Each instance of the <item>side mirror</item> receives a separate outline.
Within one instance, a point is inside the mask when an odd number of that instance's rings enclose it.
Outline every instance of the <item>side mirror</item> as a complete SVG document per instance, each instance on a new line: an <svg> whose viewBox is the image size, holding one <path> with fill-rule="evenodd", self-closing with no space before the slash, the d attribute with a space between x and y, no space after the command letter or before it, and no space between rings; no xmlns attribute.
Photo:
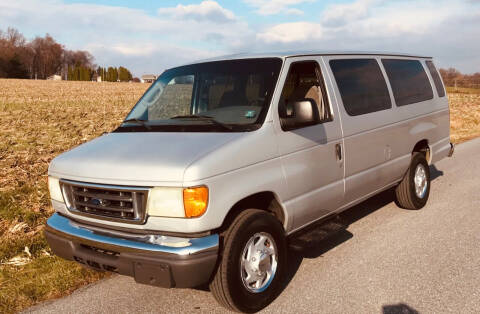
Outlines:
<svg viewBox="0 0 480 314"><path fill-rule="evenodd" d="M285 106L280 112L282 127L285 130L290 130L311 125L318 123L318 108L316 102L312 99L308 98L304 99L295 101L289 101Z"/></svg>

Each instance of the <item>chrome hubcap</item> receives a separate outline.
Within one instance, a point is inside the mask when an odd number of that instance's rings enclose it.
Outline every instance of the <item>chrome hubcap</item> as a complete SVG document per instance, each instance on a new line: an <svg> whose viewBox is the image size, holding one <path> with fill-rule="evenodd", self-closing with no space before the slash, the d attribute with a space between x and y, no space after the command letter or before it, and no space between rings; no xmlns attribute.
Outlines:
<svg viewBox="0 0 480 314"><path fill-rule="evenodd" d="M416 168L415 173L414 180L415 190L417 197L422 198L424 197L427 189L427 185L428 185L425 167L421 164L418 164Z"/></svg>
<svg viewBox="0 0 480 314"><path fill-rule="evenodd" d="M250 238L245 247L241 256L241 263L240 268L242 281L246 289L254 293L258 293L266 290L271 283L275 275L277 267L277 250L275 242L270 234L262 232L255 234Z"/></svg>

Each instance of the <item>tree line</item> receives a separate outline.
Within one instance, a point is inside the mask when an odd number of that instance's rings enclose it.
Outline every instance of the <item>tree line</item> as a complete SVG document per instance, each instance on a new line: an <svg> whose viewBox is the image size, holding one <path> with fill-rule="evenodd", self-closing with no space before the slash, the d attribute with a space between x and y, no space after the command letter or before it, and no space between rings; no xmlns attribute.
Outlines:
<svg viewBox="0 0 480 314"><path fill-rule="evenodd" d="M99 66L96 70L91 68L77 64L74 66L68 66L67 79L70 80L81 81L96 80L97 77L101 77L101 81L118 82L116 81L127 82L133 80L133 77L131 73L127 68L120 66L119 68L113 67L104 68Z"/></svg>
<svg viewBox="0 0 480 314"><path fill-rule="evenodd" d="M446 69L440 69L439 71L446 86L464 87L471 88L480 88L480 72L468 75L469 74L463 74L455 68L450 68Z"/></svg>
<svg viewBox="0 0 480 314"><path fill-rule="evenodd" d="M60 75L62 79L82 81L96 80L97 77L101 77L102 81L129 81L133 79L130 71L124 67L111 67L105 68L94 64L94 58L88 51L76 50L68 50L61 44L55 41L53 37L47 34L43 37L38 36L29 42L17 29L9 27L6 31L0 30L0 78L18 78L45 79L55 74Z"/></svg>

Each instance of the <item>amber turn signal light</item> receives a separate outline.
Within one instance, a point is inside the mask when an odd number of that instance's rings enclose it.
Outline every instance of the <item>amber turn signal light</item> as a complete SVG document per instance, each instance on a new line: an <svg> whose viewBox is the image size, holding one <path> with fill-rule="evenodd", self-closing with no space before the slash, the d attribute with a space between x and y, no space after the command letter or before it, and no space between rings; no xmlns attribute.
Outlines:
<svg viewBox="0 0 480 314"><path fill-rule="evenodd" d="M194 217L198 217L204 214L207 208L208 202L208 188L204 186L199 186L201 187L197 187L187 188L183 189L183 198L185 213L185 217L189 218Z"/></svg>

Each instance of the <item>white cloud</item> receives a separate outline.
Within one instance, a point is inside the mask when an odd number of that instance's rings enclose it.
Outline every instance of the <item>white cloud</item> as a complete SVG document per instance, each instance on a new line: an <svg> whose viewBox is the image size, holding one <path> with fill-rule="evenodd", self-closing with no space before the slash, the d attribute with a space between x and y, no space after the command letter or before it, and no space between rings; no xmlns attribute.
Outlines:
<svg viewBox="0 0 480 314"><path fill-rule="evenodd" d="M327 6L322 16L322 22L324 25L335 26L340 26L346 24L351 21L361 19L367 17L369 9L372 5L377 3L381 1L375 0L358 0L351 3L343 4L335 4Z"/></svg>
<svg viewBox="0 0 480 314"><path fill-rule="evenodd" d="M257 13L263 15L273 15L281 13L297 15L303 14L303 11L297 8L291 8L291 6L297 5L308 2L313 2L313 0L244 0L244 2L251 6L255 8Z"/></svg>
<svg viewBox="0 0 480 314"><path fill-rule="evenodd" d="M285 14L290 15L304 15L304 11L301 10L296 8L288 8L284 9Z"/></svg>
<svg viewBox="0 0 480 314"><path fill-rule="evenodd" d="M270 42L287 43L304 42L308 40L319 41L335 38L340 41L348 39L357 41L368 38L398 38L404 36L419 36L427 33L453 16L459 16L467 13L455 4L442 6L438 6L437 2L427 2L415 5L413 10L410 2L392 4L388 6L373 6L381 2L374 0L358 0L353 3L329 6L324 12L320 21L315 23L299 22L278 24L267 28L258 34L257 38Z"/></svg>
<svg viewBox="0 0 480 314"><path fill-rule="evenodd" d="M399 1L378 1L358 0L351 3L327 7L321 15L317 22L282 23L269 26L258 32L256 37L257 43L255 47L261 47L265 50L363 50L386 51L413 53L434 56L440 66L447 67L454 66L465 72L470 73L480 71L480 44L478 40L480 36L480 6L470 4L469 0L454 2L444 0L416 2L407 0Z"/></svg>
<svg viewBox="0 0 480 314"><path fill-rule="evenodd" d="M134 73L144 71L145 67L141 66L142 62L159 68L192 61L199 58L210 57L214 54L226 53L226 50L244 43L251 36L251 31L246 23L237 19L232 12L221 7L216 1L204 1L199 4L160 9L158 15L131 8L79 3L67 4L60 0L45 0L41 2L30 0L0 1L0 29L5 29L9 26L14 26L29 37L49 33L59 42L63 44L69 49L90 49L98 64L105 65L128 66ZM140 62L134 61L136 57Z"/></svg>
<svg viewBox="0 0 480 314"><path fill-rule="evenodd" d="M180 4L175 7L167 8L162 8L158 9L159 15L163 15L172 16L176 18L189 19L193 19L199 21L206 21L222 23L230 22L235 20L235 15L231 11L224 8L220 6L217 2L208 0L202 2L199 4L184 5Z"/></svg>
<svg viewBox="0 0 480 314"><path fill-rule="evenodd" d="M257 39L260 41L264 41L267 43L273 43L277 42L285 44L295 43L299 43L304 42L308 40L316 40L322 38L323 34L322 26L316 23L300 22L295 22L293 23L287 23L279 24L267 29L266 31L257 34Z"/></svg>
<svg viewBox="0 0 480 314"><path fill-rule="evenodd" d="M60 0L26 0L0 1L0 30L11 26L16 27L29 38L48 33L69 49L87 49L94 55L98 64L103 65L126 66L137 75L147 72L157 73L165 68L217 55L241 52L283 50L377 50L419 53L436 56L440 66L454 66L465 72L480 72L480 3L469 0L454 2L447 0L426 0L422 1L402 0L393 1L377 0L352 0L348 3L333 5L309 14L317 17L311 20L266 25L261 19L250 26L239 16L221 6L218 2L197 0L196 4L171 6L151 12L123 7L76 3L68 4ZM261 14L301 14L301 4L310 0L245 0Z"/></svg>
<svg viewBox="0 0 480 314"><path fill-rule="evenodd" d="M191 48L165 43L160 45L146 44L138 44L133 41L131 42L124 41L112 47L92 44L85 48L97 57L97 62L101 64L114 65L126 65L130 69L135 69L135 75L139 76L144 74L148 74L152 73L159 74L165 69L198 60L210 58L219 54L225 54L225 52L211 51Z"/></svg>

